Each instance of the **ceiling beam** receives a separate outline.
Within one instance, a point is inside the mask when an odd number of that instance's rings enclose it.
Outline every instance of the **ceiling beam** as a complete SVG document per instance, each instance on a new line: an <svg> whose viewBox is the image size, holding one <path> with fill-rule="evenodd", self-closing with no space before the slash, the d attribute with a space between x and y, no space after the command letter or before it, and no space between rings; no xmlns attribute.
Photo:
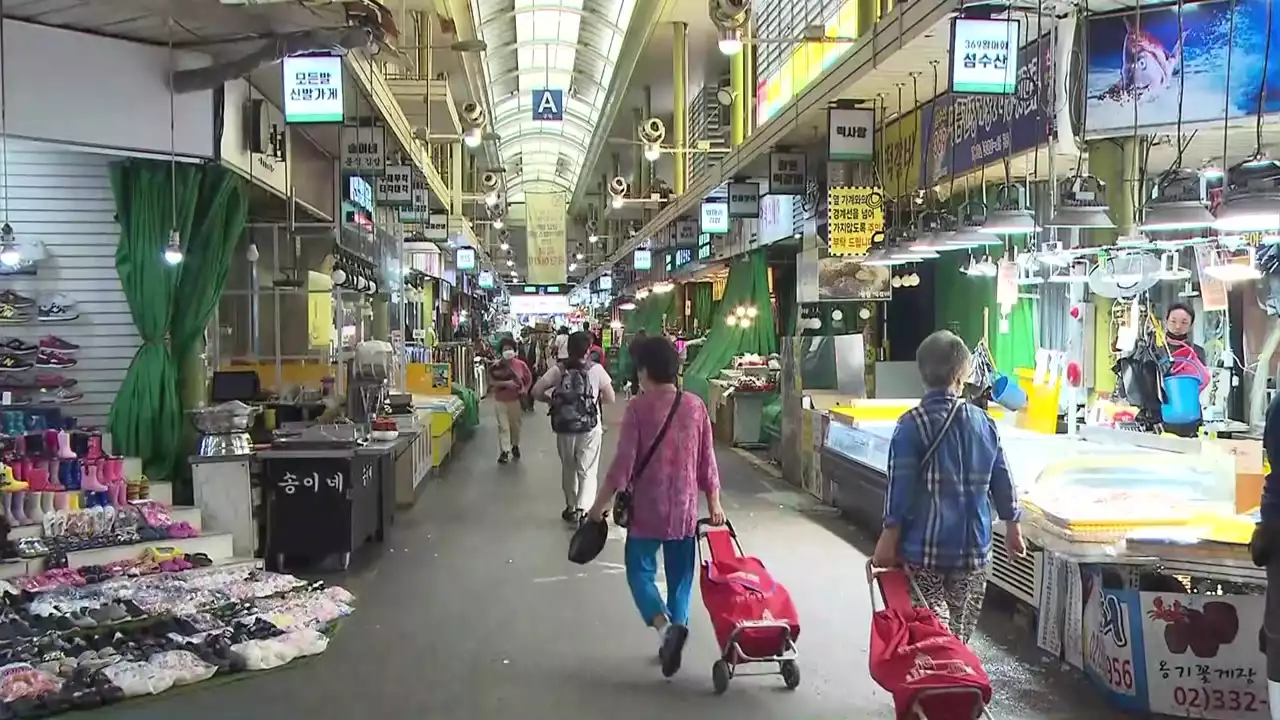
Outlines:
<svg viewBox="0 0 1280 720"><path fill-rule="evenodd" d="M488 89L490 82L480 53L461 53L463 66L470 95L481 107L489 118L493 118L493 110ZM480 39L471 11L469 0L436 0L437 13L453 21L458 41ZM483 145L486 161L490 167L500 167L502 161L495 143L487 140Z"/></svg>
<svg viewBox="0 0 1280 720"><path fill-rule="evenodd" d="M570 215L580 210L590 184L595 181L594 168L609 139L610 131L619 110L625 99L634 70L644 49L647 45L668 5L676 0L636 0L629 27L629 32L625 35L602 108L597 119L596 131L592 137L582 163L582 170L577 177L569 208Z"/></svg>

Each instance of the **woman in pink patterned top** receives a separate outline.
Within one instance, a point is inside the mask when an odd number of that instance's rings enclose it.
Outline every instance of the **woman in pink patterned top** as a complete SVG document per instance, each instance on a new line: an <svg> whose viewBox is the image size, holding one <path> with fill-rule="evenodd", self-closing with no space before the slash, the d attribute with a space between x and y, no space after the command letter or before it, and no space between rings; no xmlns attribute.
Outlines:
<svg viewBox="0 0 1280 720"><path fill-rule="evenodd" d="M688 635L688 620L697 559L696 525L699 514L698 493L705 495L711 521L717 525L725 522L719 496L720 485L709 414L699 397L681 392L675 385L680 362L674 346L666 338L654 337L636 341L631 345L643 393L630 401L622 421L616 454L590 513L592 519L601 521L619 491L631 488L633 503L625 550L626 577L636 605L646 623L658 630L663 674L669 678L679 670L683 647ZM663 556L667 593L665 601L656 584L659 550ZM654 444L674 404L679 402L662 442ZM636 474L636 470L652 447L650 461Z"/></svg>

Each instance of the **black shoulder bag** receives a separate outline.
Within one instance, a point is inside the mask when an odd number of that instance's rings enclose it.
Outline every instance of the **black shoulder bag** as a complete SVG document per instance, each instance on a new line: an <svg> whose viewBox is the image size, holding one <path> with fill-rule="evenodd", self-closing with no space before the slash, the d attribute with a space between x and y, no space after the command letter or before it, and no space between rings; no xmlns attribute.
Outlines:
<svg viewBox="0 0 1280 720"><path fill-rule="evenodd" d="M624 528L628 527L631 521L634 501L631 486L644 471L666 435L674 417L681 404L683 391L678 390L670 410L647 452L642 456L634 467L628 483L628 487L618 492L615 497L613 507L614 524Z"/></svg>

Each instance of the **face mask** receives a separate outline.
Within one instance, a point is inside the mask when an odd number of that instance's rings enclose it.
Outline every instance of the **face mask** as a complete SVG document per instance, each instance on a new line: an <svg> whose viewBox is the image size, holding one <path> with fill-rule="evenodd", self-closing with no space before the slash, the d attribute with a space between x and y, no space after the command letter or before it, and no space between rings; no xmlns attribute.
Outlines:
<svg viewBox="0 0 1280 720"><path fill-rule="evenodd" d="M514 350L507 349L502 352L502 357L507 360L510 360L514 358L516 354Z"/></svg>

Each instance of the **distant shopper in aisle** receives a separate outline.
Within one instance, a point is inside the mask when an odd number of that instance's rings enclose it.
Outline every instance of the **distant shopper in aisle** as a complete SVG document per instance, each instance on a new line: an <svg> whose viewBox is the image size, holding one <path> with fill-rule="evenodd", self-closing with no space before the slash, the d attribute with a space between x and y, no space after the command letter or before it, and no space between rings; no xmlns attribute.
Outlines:
<svg viewBox="0 0 1280 720"><path fill-rule="evenodd" d="M495 409L498 422L500 451L498 462L506 464L512 457L520 459L520 433L523 420L522 398L532 385L532 375L526 363L516 356L516 343L511 337L503 337L500 344L501 357L489 366L489 374L493 388Z"/></svg>
<svg viewBox="0 0 1280 720"><path fill-rule="evenodd" d="M618 433L617 452L589 514L593 520L601 520L623 491L630 497L625 552L626 576L633 599L644 621L658 631L663 675L669 677L679 670L688 633L689 612L696 569L696 525L699 514L699 493L705 495L710 520L717 525L724 523L724 513L720 503L720 482L709 413L699 397L676 388L678 359L674 346L662 337L638 338L631 344L643 393L628 404ZM659 550L662 554L667 591L664 599L656 583Z"/></svg>
<svg viewBox="0 0 1280 720"><path fill-rule="evenodd" d="M561 517L567 522L579 522L585 517L587 505L595 496L602 434L601 403L614 403L615 396L611 378L602 366L586 359L592 341L588 333L578 332L568 337L568 358L548 370L532 389L534 397L549 403L552 428L556 435L558 452L562 466L562 487L565 505Z"/></svg>
<svg viewBox="0 0 1280 720"><path fill-rule="evenodd" d="M992 511L1005 522L1005 545L1010 555L1023 555L1026 548L1020 532L1017 496L994 421L989 415L958 397L964 380L970 373L971 354L961 338L945 329L929 335L917 349L916 360L926 391L921 403L901 416L891 440L888 462L888 485L882 530L872 560L882 568L905 563L914 575L923 604L935 612L961 640L967 642L977 623L985 595L992 540Z"/></svg>
<svg viewBox="0 0 1280 720"><path fill-rule="evenodd" d="M557 331L553 341L552 345L557 362L562 362L569 358L569 342L570 332L568 326L562 326Z"/></svg>

